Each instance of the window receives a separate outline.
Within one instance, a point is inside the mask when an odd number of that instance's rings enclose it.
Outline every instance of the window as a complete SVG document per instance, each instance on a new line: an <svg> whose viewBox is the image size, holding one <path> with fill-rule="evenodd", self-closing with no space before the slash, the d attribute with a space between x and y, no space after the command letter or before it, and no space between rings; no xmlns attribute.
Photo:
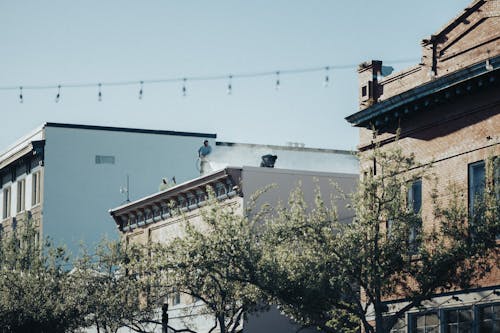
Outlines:
<svg viewBox="0 0 500 333"><path fill-rule="evenodd" d="M439 319L437 313L426 313L424 314L420 314L416 316L413 324L413 328L412 332L421 333L439 333Z"/></svg>
<svg viewBox="0 0 500 333"><path fill-rule="evenodd" d="M417 179L419 180L414 181L408 190L407 199L408 210L415 214L420 215L421 208L422 204L422 183L421 179ZM422 222L420 218L416 224L411 226L409 237L409 243L412 251L416 252L419 245L417 238L419 234L421 227Z"/></svg>
<svg viewBox="0 0 500 333"><path fill-rule="evenodd" d="M97 155L95 157L95 164L115 164L115 156Z"/></svg>
<svg viewBox="0 0 500 333"><path fill-rule="evenodd" d="M32 206L34 206L40 203L41 191L41 172L39 171L32 174Z"/></svg>
<svg viewBox="0 0 500 333"><path fill-rule="evenodd" d="M500 332L500 304L496 304L494 305L490 305L480 308L479 313L480 321L479 326L480 324L480 332L485 333L495 333Z"/></svg>
<svg viewBox="0 0 500 333"><path fill-rule="evenodd" d="M468 174L469 182L468 187L469 207L469 211L470 215L474 215L474 210L482 201L485 188L485 161L480 161L475 163L469 164Z"/></svg>
<svg viewBox="0 0 500 333"><path fill-rule="evenodd" d="M473 326L473 311L469 307L465 309L456 309L445 311L445 318L446 322L445 329L445 333L471 333Z"/></svg>
<svg viewBox="0 0 500 333"><path fill-rule="evenodd" d="M17 213L21 212L25 210L25 179L24 179L17 181Z"/></svg>
<svg viewBox="0 0 500 333"><path fill-rule="evenodd" d="M12 188L8 187L3 190L3 219L5 219L11 216L10 210L11 206L11 189Z"/></svg>

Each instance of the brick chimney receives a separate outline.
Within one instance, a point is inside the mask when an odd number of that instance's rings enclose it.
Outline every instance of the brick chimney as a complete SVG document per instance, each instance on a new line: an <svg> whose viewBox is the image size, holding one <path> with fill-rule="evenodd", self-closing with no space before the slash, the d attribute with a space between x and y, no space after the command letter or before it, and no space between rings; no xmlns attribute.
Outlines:
<svg viewBox="0 0 500 333"><path fill-rule="evenodd" d="M376 103L380 95L380 91L378 83L378 77L381 76L382 66L382 61L376 60L371 61L362 63L358 67L359 93L359 109L362 110Z"/></svg>

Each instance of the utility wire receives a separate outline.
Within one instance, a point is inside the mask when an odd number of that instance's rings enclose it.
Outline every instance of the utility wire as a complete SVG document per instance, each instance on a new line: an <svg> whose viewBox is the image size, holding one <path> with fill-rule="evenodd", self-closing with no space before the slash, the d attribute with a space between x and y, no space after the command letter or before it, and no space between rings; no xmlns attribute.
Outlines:
<svg viewBox="0 0 500 333"><path fill-rule="evenodd" d="M79 83L71 83L63 84L63 83L44 85L38 85L6 86L0 87L0 90L19 90L23 91L30 90L44 90L53 89L70 88L102 87L139 85L151 84L168 83L192 81L213 81L233 79L239 79L265 77L280 75L289 75L328 71L355 68L359 65L357 64L344 64L342 65L327 65L319 67L315 67L292 69L279 70L256 72L251 72L232 74L224 74L201 76L189 76L157 79L135 80L115 81L91 83L87 82ZM385 61L389 64L398 64L415 62L419 59L411 58L413 59L399 59Z"/></svg>

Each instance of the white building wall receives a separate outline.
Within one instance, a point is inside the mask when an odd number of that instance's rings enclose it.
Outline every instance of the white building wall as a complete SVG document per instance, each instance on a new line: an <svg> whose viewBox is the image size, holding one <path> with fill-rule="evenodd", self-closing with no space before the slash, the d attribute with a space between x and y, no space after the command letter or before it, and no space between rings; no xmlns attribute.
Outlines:
<svg viewBox="0 0 500 333"><path fill-rule="evenodd" d="M205 138L146 133L58 127L47 126L45 130L46 143L45 148L45 163L43 220L44 236L49 236L57 242L66 244L73 253L77 252L81 241L91 248L104 236L114 239L119 236L114 222L108 214L109 208L118 206L125 201L126 196L120 193L120 187L126 186L126 174L130 180L129 188L131 201L157 191L161 178L175 176L178 182L199 176L196 168L197 150ZM96 164L95 155L115 156L115 164Z"/></svg>

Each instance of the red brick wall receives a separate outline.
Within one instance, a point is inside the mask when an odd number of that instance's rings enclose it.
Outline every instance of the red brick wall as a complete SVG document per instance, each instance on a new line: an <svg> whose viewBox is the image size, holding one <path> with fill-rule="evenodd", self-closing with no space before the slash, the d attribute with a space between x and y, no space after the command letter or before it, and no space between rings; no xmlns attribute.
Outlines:
<svg viewBox="0 0 500 333"><path fill-rule="evenodd" d="M360 133L361 169L370 167L373 161L367 159L373 143L380 143L383 150L399 147L407 154L414 154L417 160L422 163L433 162L432 172L437 176L439 184L434 184L427 180L423 180L423 198L422 215L425 229L433 225L432 207L430 196L431 189L436 185L439 190L441 201L445 202L449 195L446 187L452 183L458 185L463 192L464 205L468 205L468 164L494 156L500 156L500 95L495 87L477 91L470 95L458 98L450 98L446 103L428 110L423 109L409 118L400 120L401 135L399 141L395 141L395 133L378 133L375 139L371 130L361 128ZM394 96L434 79L427 74L435 63L437 78L500 54L500 0L474 1L469 9L448 24L429 40L424 40L422 48L422 63L387 77L378 83L378 102ZM482 286L500 285L500 271L497 267L486 278L478 283ZM360 69L360 89L370 75L367 71ZM360 109L366 109L370 105L363 104L360 99Z"/></svg>

